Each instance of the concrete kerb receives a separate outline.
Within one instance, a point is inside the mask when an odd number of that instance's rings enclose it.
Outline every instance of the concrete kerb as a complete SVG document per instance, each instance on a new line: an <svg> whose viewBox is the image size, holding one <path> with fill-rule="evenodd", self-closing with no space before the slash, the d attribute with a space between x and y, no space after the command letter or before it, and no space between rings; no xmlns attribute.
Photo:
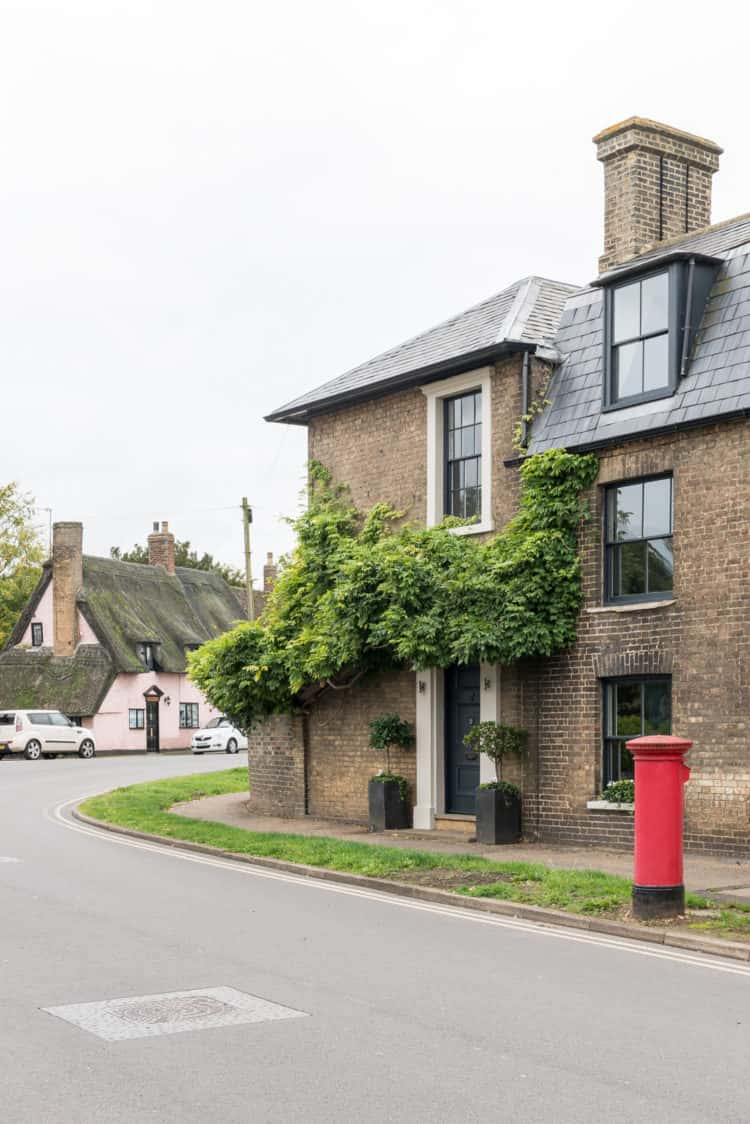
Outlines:
<svg viewBox="0 0 750 1124"><path fill-rule="evenodd" d="M90 826L124 836L156 843L180 850L208 855L254 866L330 882L377 890L389 894L456 908L466 909L535 922L541 925L556 926L662 945L741 961L750 962L750 944L720 940L683 933L591 917L532 905L460 896L447 891L346 872L331 870L269 857L243 855L204 844L178 840L112 824L89 817L77 807L71 810L73 818Z"/></svg>

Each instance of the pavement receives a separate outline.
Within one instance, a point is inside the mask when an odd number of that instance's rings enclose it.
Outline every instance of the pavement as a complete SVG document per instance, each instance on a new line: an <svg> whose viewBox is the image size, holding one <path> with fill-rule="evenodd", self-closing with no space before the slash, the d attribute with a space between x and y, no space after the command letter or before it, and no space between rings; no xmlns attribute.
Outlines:
<svg viewBox="0 0 750 1124"><path fill-rule="evenodd" d="M405 830L374 834L369 832L366 825L309 817L294 819L257 815L248 811L246 795L237 793L210 797L177 805L172 809L175 813L198 819L211 820L254 831L284 832L413 849L427 850L448 855L468 854L498 861L539 862L556 868L593 869L632 878L633 868L632 853L593 847L571 847L529 843L490 847L470 842L466 836L441 830L432 832ZM685 884L687 890L704 894L712 893L718 900L750 902L750 860L706 856L702 853L690 853L685 856Z"/></svg>
<svg viewBox="0 0 750 1124"><path fill-rule="evenodd" d="M678 950L431 905L99 832L70 819L70 806L84 796L124 784L193 772L196 764L188 757L154 758L0 762L0 1036L3 1124L202 1124L216 1118L227 1124L351 1124L508 1120L518 1124L599 1124L604 1117L628 1124L657 1118L662 1124L745 1124L750 1116L745 1067L750 1046L750 966ZM202 770L233 768L239 761L222 756L202 761Z"/></svg>

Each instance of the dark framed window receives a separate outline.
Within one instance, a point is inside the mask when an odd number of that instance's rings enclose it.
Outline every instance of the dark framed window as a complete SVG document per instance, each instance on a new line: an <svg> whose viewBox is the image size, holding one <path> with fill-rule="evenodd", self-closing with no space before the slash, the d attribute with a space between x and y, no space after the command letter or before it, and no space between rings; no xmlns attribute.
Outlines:
<svg viewBox="0 0 750 1124"><path fill-rule="evenodd" d="M140 708L131 708L128 712L129 729L134 730L144 729L145 725L145 710Z"/></svg>
<svg viewBox="0 0 750 1124"><path fill-rule="evenodd" d="M482 501L481 492L481 464L482 390L475 390L444 401L445 466L445 514L467 518L480 517Z"/></svg>
<svg viewBox="0 0 750 1124"><path fill-rule="evenodd" d="M605 571L606 601L656 600L671 596L673 589L673 483L671 475L619 484L606 489L605 504Z"/></svg>
<svg viewBox="0 0 750 1124"><path fill-rule="evenodd" d="M199 728L199 704L195 703L185 703L181 702L179 705L179 722L180 728L187 729L194 729Z"/></svg>
<svg viewBox="0 0 750 1124"><path fill-rule="evenodd" d="M633 757L625 747L627 741L646 734L671 734L671 677L642 677L610 680L603 683L604 697L603 713L604 717L602 783L603 789L612 781L634 778Z"/></svg>
<svg viewBox="0 0 750 1124"><path fill-rule="evenodd" d="M33 622L31 625L31 639L32 647L41 647L43 644L43 624L40 622Z"/></svg>
<svg viewBox="0 0 750 1124"><path fill-rule="evenodd" d="M156 656L156 651L157 645L152 642L142 642L136 645L136 650L139 657L147 670L159 670L159 667Z"/></svg>

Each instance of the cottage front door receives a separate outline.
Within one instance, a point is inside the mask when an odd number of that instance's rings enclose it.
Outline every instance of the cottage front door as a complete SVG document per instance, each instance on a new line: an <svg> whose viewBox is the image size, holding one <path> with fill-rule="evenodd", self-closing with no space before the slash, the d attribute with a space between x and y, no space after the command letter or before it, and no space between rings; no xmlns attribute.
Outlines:
<svg viewBox="0 0 750 1124"><path fill-rule="evenodd" d="M146 727L147 751L154 752L160 752L159 729L159 700L146 698Z"/></svg>
<svg viewBox="0 0 750 1124"><path fill-rule="evenodd" d="M474 814L476 809L475 791L480 782L479 777L480 773L478 755L469 750L463 743L463 737L480 719L480 670L478 665L453 666L445 671L445 776L446 780L445 809L447 813Z"/></svg>

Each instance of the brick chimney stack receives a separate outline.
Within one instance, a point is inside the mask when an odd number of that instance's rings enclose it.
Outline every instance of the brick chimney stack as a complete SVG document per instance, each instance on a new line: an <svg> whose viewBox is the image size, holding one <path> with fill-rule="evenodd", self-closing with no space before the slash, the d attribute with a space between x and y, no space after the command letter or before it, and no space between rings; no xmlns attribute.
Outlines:
<svg viewBox="0 0 750 1124"><path fill-rule="evenodd" d="M273 590L277 576L277 566L274 562L273 553L268 552L266 556L266 561L263 570L263 590L266 595Z"/></svg>
<svg viewBox="0 0 750 1124"><path fill-rule="evenodd" d="M169 574L174 575L175 571L175 537L169 530L168 521L162 521L160 530L159 522L154 522L152 532L147 536L149 564L155 566L162 566Z"/></svg>
<svg viewBox="0 0 750 1124"><path fill-rule="evenodd" d="M79 641L77 596L83 585L82 560L82 548L83 528L81 522L58 522L53 525L53 544L52 551L54 654L60 656L73 656Z"/></svg>
<svg viewBox="0 0 750 1124"><path fill-rule="evenodd" d="M602 273L624 262L659 243L707 227L711 221L712 176L718 169L722 149L714 142L644 118L632 117L597 134L593 139L597 147L597 157L604 165L605 188L604 251L598 262Z"/></svg>

